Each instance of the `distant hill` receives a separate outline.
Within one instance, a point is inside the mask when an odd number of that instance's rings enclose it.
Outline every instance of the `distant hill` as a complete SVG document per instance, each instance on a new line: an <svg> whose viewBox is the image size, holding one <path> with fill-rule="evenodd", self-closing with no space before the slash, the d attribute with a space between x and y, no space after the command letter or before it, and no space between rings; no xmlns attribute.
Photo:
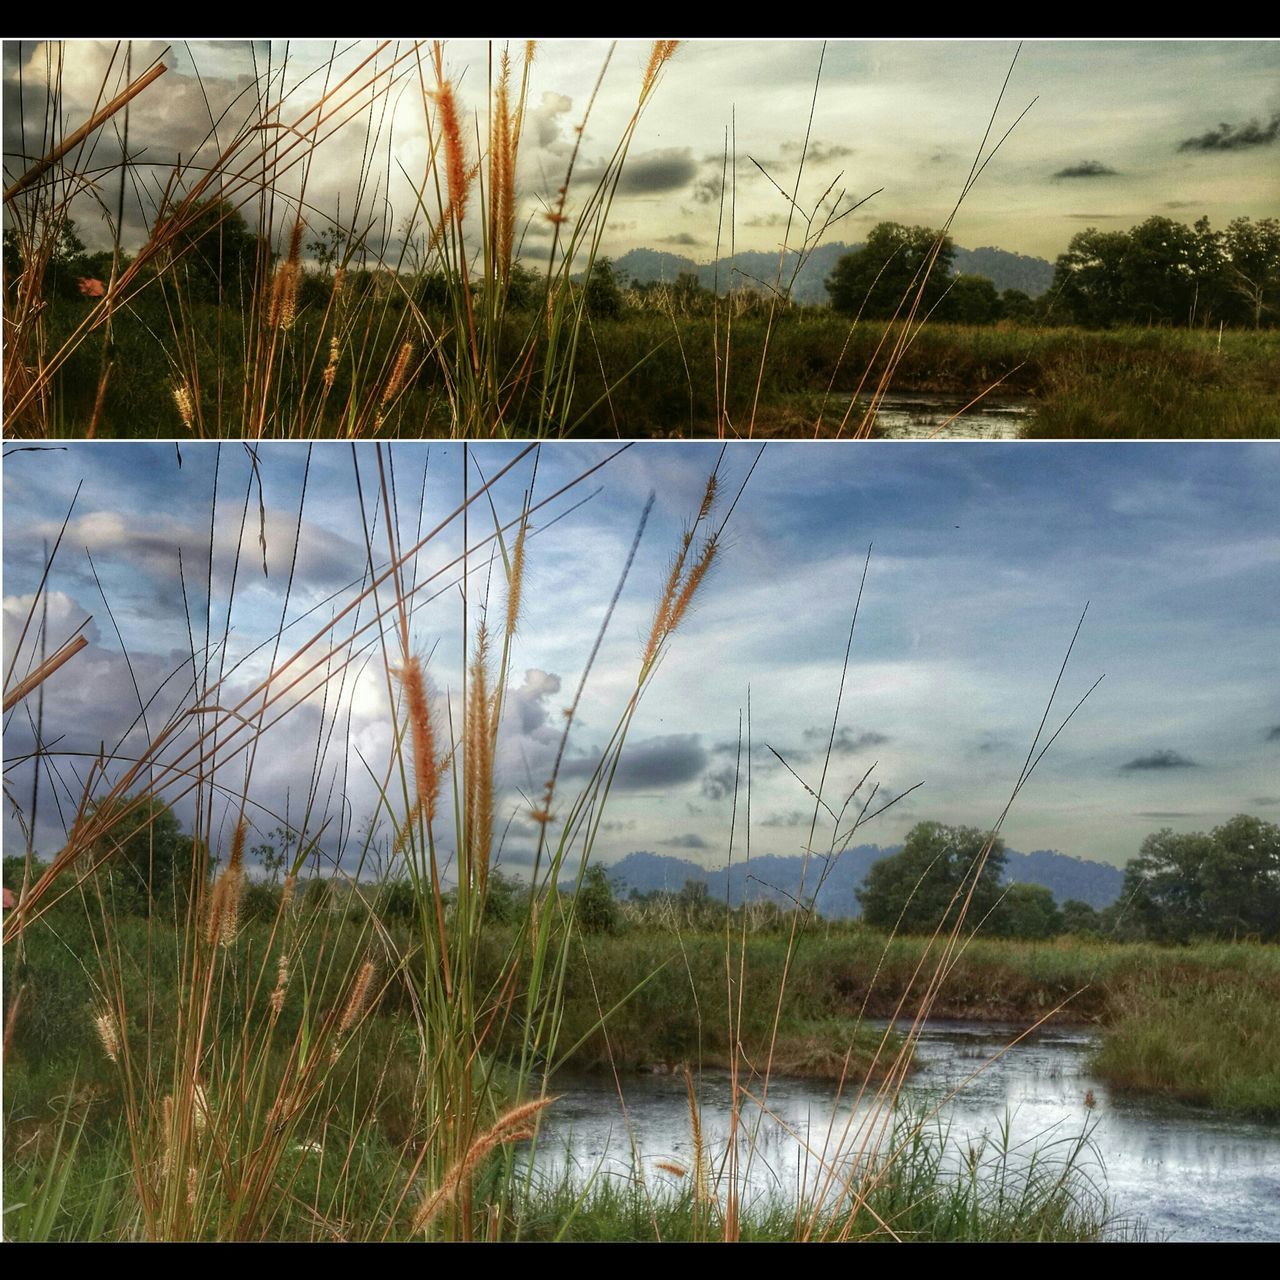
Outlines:
<svg viewBox="0 0 1280 1280"><path fill-rule="evenodd" d="M636 850L608 868L615 889L624 897L633 889L641 893L664 890L677 893L689 879L707 884L710 894L735 906L746 900L773 900L784 904L801 896L802 859L798 856L753 856L749 868L740 863L713 871L689 860ZM1040 884L1050 889L1059 903L1075 898L1102 910L1119 896L1124 872L1112 866L1047 850L1025 853L1006 851L1006 881ZM829 865L821 858L811 858L802 891L806 900L817 891L817 912L829 918L853 917L861 913L856 893L873 863L899 851L899 847L864 845L849 849Z"/></svg>
<svg viewBox="0 0 1280 1280"><path fill-rule="evenodd" d="M722 294L729 288L756 287L756 280L771 286L777 277L779 255L775 252L742 252L703 265L681 255L647 248L635 248L615 259L616 269L642 284L659 281L673 284L682 273L694 273L705 288L717 287ZM984 276L992 280L998 290L1018 289L1035 298L1046 291L1052 282L1053 266L1046 260L984 246L973 250L957 248L954 262L958 273ZM841 257L862 247L838 242L819 246L798 273L791 293L796 301L808 305L828 303L825 282ZM788 254L784 280L795 268L796 254Z"/></svg>

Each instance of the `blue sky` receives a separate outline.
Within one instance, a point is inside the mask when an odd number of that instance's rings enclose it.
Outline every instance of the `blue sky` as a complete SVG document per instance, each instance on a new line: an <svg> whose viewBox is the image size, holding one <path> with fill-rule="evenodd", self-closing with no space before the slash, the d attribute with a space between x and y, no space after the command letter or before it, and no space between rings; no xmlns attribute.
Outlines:
<svg viewBox="0 0 1280 1280"><path fill-rule="evenodd" d="M640 708L598 848L609 860L643 848L721 865L725 856L739 715L751 697L754 851L797 853L808 832L808 797L766 749L773 746L807 782L817 782L863 561L874 543L843 702L829 788L842 794L873 764L885 798L921 781L926 785L865 829L866 840L892 844L922 818L987 825L996 819L1016 778L1082 608L1090 606L1054 711L1062 716L1100 674L1105 677L1042 763L1005 824L1008 843L1124 863L1152 829L1204 830L1241 811L1276 817L1280 755L1280 450L1274 444L839 444L770 444L732 514L718 562ZM154 730L186 697L190 649L183 582L197 645L222 635L235 574L227 653L230 695L261 677L281 615L304 468L310 468L282 654L289 653L351 599L367 563L351 449L337 444L258 447L269 572L262 574L257 483L243 446L170 445L113 443L9 454L4 467L4 591L6 667L40 573L42 542L55 538L77 485L84 482L50 580L49 641L55 646L88 614L90 646L46 685L44 737L57 753L109 746L137 716L136 677ZM535 502L607 458L612 460L537 515L500 763L508 866L527 853L526 796L536 794L649 492L655 508L589 684L569 747L568 780L590 770L628 696L668 560L719 453L719 445L644 443L618 454L607 444L552 444L523 459L491 491L501 520L517 516L537 458ZM331 686L327 703L314 695L264 737L249 784L260 832L301 811L321 741L317 809L356 829L373 804L364 764L385 766L392 722L376 646ZM454 510L461 496L461 445L401 443L391 449L403 541L410 542L421 505L424 531ZM459 690L460 594L452 571L413 623L440 707ZM83 757L61 756L41 799L39 847L52 850L85 768ZM459 554L462 522L452 522L419 556L420 579ZM515 445L472 445L473 486L517 456ZM722 467L726 493L737 491L758 447L730 446ZM5 722L9 760L30 745L29 701ZM371 520L377 503L377 462L371 445L355 450ZM497 572L480 552L472 558L471 617ZM5 779L14 799L26 806L31 770L12 763ZM206 610L211 496L216 472L212 607ZM470 513L470 545L493 528L487 505ZM229 790L244 786L243 756L220 775ZM5 843L22 843L7 805ZM140 727L121 750L140 748Z"/></svg>
<svg viewBox="0 0 1280 1280"><path fill-rule="evenodd" d="M603 251L616 254L638 245L678 252L700 261L714 257L726 133L732 130L738 156L736 238L740 249L775 249L790 209L755 161L790 192L813 104L809 157L798 203L809 210L832 183L852 199L881 193L835 227L830 238L856 243L880 220L940 226L957 201L1017 48L1015 41L833 40L827 46L816 105L812 98L822 44L812 40L693 40L678 50L638 129ZM991 141L1032 105L965 203L953 228L956 242L1054 258L1086 226L1121 230L1155 213L1190 222L1204 214L1219 228L1236 216L1274 216L1280 196L1280 42L1272 40L1027 40L1013 70ZM275 67L294 85L325 65L334 45L316 40L269 42L135 40L135 68L165 53L170 69L130 109L130 150L144 165L199 160L209 102L219 111L252 83L254 68ZM325 143L310 174L311 221L318 227L338 212L395 238L429 151L416 72L407 62L376 139L364 206L358 218L353 205L368 120L359 119ZM560 185L608 50L603 40L553 39L541 42L531 72L527 127L518 176L529 259L545 251L550 227L541 217ZM649 42L626 40L618 44L582 136L578 178L598 173L634 108ZM39 120L56 61L39 42L5 43L5 151L15 173L23 146L18 89L20 68L31 121ZM70 129L94 110L115 42L71 41L61 64L61 104ZM466 110L484 130L488 45L462 39L447 44L447 64ZM103 245L106 232L99 209L87 197L78 211L81 232L92 245ZM340 42L335 76L369 55L373 42ZM149 226L158 178L148 201L129 196L131 227ZM291 102L300 115L322 80L313 76ZM108 168L119 149L104 135L93 161Z"/></svg>

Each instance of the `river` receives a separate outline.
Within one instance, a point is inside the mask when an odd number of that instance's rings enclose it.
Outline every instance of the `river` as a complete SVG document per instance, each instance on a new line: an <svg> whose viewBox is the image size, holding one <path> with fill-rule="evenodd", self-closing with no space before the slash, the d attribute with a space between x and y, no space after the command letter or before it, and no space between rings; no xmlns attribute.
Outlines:
<svg viewBox="0 0 1280 1280"><path fill-rule="evenodd" d="M1148 1240L1280 1241L1280 1127L1166 1102L1114 1093L1088 1070L1097 1035L1089 1029L1056 1027L1025 1038L967 1082L942 1113L959 1153L1008 1126L1008 1139L1023 1153L1058 1142L1060 1151L1089 1127L1092 1146L1084 1166L1104 1187L1117 1218L1142 1222ZM596 1171L626 1175L632 1168L628 1123L648 1178L669 1178L655 1167L658 1161L690 1162L692 1145L686 1087L682 1076L628 1076L623 1079L626 1119L612 1080L604 1075L558 1081L564 1093L551 1110L537 1161L550 1174L570 1165L577 1175ZM813 1156L805 1151L821 1150L832 1113L834 1086L825 1082L777 1078L772 1083L748 1178L750 1194L792 1195L813 1176ZM1019 1029L991 1024L937 1022L926 1029L917 1048L917 1070L907 1091L916 1102L932 1102L954 1089L1008 1045ZM730 1088L727 1072L704 1072L699 1083L700 1117L709 1151L723 1153L729 1132Z"/></svg>

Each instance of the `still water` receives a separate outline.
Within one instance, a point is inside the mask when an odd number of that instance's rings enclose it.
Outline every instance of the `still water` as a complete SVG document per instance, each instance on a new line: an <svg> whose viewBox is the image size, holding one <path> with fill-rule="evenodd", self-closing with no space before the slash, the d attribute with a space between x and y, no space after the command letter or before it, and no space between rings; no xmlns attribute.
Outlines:
<svg viewBox="0 0 1280 1280"><path fill-rule="evenodd" d="M996 1025L940 1022L926 1029L917 1050L918 1067L908 1091L916 1101L934 1102L964 1084L942 1113L958 1154L1007 1128L1007 1139L1020 1154L1055 1143L1062 1152L1089 1126L1093 1145L1081 1165L1105 1190L1118 1217L1144 1221L1147 1239L1247 1241L1280 1241L1280 1128L1173 1104L1114 1094L1088 1070L1096 1035L1085 1028L1047 1029L1027 1038L990 1063L1021 1029ZM559 1080L564 1095L551 1110L537 1162L550 1174L569 1166L578 1174L628 1175L632 1167L632 1142L651 1182L670 1177L655 1167L660 1160L690 1165L692 1145L686 1087L682 1076L626 1076L622 1083L625 1111L610 1076ZM761 1124L748 1177L750 1194L796 1196L800 1187L815 1185L817 1152L822 1151L833 1113L834 1086L825 1082L776 1079L770 1085L767 1117L754 1108L743 1115ZM707 1149L722 1156L728 1140L731 1095L727 1073L705 1072L698 1085L701 1117ZM840 1104L839 1124L848 1118L850 1106Z"/></svg>
<svg viewBox="0 0 1280 1280"><path fill-rule="evenodd" d="M1030 402L1024 399L985 397L953 421L948 421L965 407L969 400L949 396L902 392L891 394L884 399L877 413L876 426L878 437L891 440L958 439L1008 440L1017 438L1030 410Z"/></svg>

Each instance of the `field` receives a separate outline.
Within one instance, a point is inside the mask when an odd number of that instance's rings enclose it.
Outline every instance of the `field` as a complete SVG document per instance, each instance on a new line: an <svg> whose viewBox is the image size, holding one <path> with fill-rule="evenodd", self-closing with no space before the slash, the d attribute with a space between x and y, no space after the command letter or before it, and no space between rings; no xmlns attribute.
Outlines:
<svg viewBox="0 0 1280 1280"><path fill-rule="evenodd" d="M849 321L822 309L798 309L733 321L730 372L717 380L717 361L724 355L724 321L635 311L590 323L590 341L579 345L573 364L574 398L560 429L564 434L595 437L747 436L796 438L852 436L875 429L865 414L880 390L938 392L963 402L1012 394L1030 401L1027 438L1270 438L1280 433L1280 337L1275 330L1208 332L1161 328L1102 330L1054 327L922 325L899 347L902 325ZM164 337L171 310L145 295L113 326L113 358L130 376L109 379L100 404L98 351L78 348L59 374L53 403L54 435L82 436L97 407L97 435L164 438L187 433L172 393L176 337ZM206 303L186 307L183 345L190 353L199 434L239 436L245 424L236 396L250 381L244 364L253 336L241 311ZM342 363L325 389L326 362L316 359L331 325L324 303L303 307L290 334L274 411L277 422L306 421L306 435L347 435L355 372ZM377 434L434 437L455 434L449 375L441 365L422 360L407 377ZM361 334L361 361L367 368L390 369L407 318L405 300L393 298L345 318L346 327ZM494 358L500 367L515 367L535 337L536 317L514 312L504 317ZM88 303L59 300L46 318L52 344L65 340L90 311ZM538 434L534 403L514 399L501 428L503 434ZM447 329L449 318L424 311L424 321L433 329Z"/></svg>

